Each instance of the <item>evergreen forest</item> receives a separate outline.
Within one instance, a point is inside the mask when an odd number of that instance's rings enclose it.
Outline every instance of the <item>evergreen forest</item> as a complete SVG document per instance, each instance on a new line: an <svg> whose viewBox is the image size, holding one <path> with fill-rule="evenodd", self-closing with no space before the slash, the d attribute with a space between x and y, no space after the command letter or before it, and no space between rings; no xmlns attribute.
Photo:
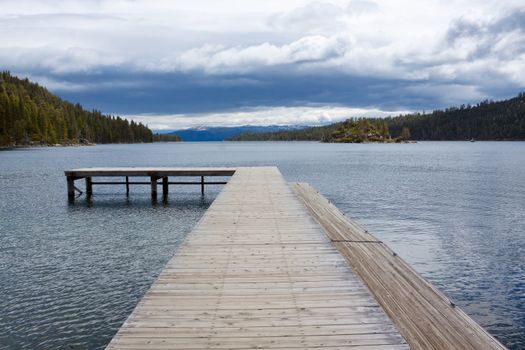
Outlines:
<svg viewBox="0 0 525 350"><path fill-rule="evenodd" d="M298 130L289 130L266 133L245 133L229 139L236 141L303 141L346 142L356 143L365 142L396 142L413 140L525 140L525 93L520 93L517 97L497 102L486 100L475 105L463 105L442 110L436 110L431 113L417 113L385 118L365 118L357 119L351 118L345 121L323 126L312 127Z"/></svg>
<svg viewBox="0 0 525 350"><path fill-rule="evenodd" d="M5 71L0 74L0 147L31 145L78 144L103 143L127 143L152 142L154 137L151 130L147 126L115 116L105 115L98 111L87 111L78 104L73 104L63 100L50 92L45 88L26 79L21 79ZM170 141L176 140L177 136L171 136ZM165 138L164 136L156 136L159 140Z"/></svg>

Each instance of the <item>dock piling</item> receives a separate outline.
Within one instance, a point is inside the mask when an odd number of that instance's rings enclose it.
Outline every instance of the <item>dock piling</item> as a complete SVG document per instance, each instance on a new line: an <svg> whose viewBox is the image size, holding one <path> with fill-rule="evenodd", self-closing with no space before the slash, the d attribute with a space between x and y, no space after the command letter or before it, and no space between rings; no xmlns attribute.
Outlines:
<svg viewBox="0 0 525 350"><path fill-rule="evenodd" d="M151 184L151 193L152 199L156 199L157 197L157 175L152 175L150 176Z"/></svg>
<svg viewBox="0 0 525 350"><path fill-rule="evenodd" d="M125 177L126 189L126 195L129 196L129 176L127 176Z"/></svg>
<svg viewBox="0 0 525 350"><path fill-rule="evenodd" d="M86 195L88 198L91 197L93 192L92 187L92 178L90 177L86 177L85 180L86 191Z"/></svg>
<svg viewBox="0 0 525 350"><path fill-rule="evenodd" d="M201 176L201 195L204 195L204 176Z"/></svg>
<svg viewBox="0 0 525 350"><path fill-rule="evenodd" d="M165 199L168 195L169 189L169 185L168 178L166 175L162 180L163 196Z"/></svg>
<svg viewBox="0 0 525 350"><path fill-rule="evenodd" d="M75 178L74 176L67 176L67 183L68 199L70 200L74 200L75 194L75 188L74 184Z"/></svg>

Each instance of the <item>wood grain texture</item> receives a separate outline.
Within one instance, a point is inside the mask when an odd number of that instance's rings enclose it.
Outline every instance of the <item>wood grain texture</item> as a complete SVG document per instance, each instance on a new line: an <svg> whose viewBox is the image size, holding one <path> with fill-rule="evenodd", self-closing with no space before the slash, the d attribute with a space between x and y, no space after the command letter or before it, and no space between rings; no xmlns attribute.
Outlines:
<svg viewBox="0 0 525 350"><path fill-rule="evenodd" d="M408 349L406 342L363 283L352 270L274 167L239 168L172 258L108 346L108 349L389 349Z"/></svg>
<svg viewBox="0 0 525 350"><path fill-rule="evenodd" d="M306 207L353 269L364 282L382 307L393 321L412 349L506 349L497 341L458 307L453 305L445 295L434 287L383 243L364 230L356 223L348 218L310 185L302 183L295 183L290 185L293 190L303 201Z"/></svg>

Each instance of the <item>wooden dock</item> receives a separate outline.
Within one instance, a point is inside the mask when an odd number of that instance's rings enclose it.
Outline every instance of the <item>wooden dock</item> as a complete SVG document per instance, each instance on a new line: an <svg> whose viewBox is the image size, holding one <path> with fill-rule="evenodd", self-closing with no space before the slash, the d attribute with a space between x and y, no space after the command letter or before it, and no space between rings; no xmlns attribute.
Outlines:
<svg viewBox="0 0 525 350"><path fill-rule="evenodd" d="M234 168L232 177L168 264L112 340L106 349L409 349L503 349L505 348L378 240L342 214L310 186L303 184L287 185L276 167Z"/></svg>

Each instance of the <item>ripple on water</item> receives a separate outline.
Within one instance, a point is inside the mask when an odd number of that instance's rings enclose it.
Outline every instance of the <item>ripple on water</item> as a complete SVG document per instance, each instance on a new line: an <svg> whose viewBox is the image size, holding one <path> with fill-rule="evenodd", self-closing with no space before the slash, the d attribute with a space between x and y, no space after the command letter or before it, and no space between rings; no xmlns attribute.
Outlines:
<svg viewBox="0 0 525 350"><path fill-rule="evenodd" d="M152 206L147 188L132 188L132 195L126 199L121 188L95 188L94 206L90 207L82 199L72 206L66 204L63 170L67 168L94 166L242 166L277 165L288 180L309 182L346 213L388 244L420 272L511 349L525 349L525 182L525 143L445 142L441 143L424 142L412 145L345 145L306 143L197 143L138 145L113 145L0 152L0 332L0 349L102 349L133 309L177 247L214 198L216 191L207 188L207 197L201 200L198 188L174 188L168 205Z"/></svg>

